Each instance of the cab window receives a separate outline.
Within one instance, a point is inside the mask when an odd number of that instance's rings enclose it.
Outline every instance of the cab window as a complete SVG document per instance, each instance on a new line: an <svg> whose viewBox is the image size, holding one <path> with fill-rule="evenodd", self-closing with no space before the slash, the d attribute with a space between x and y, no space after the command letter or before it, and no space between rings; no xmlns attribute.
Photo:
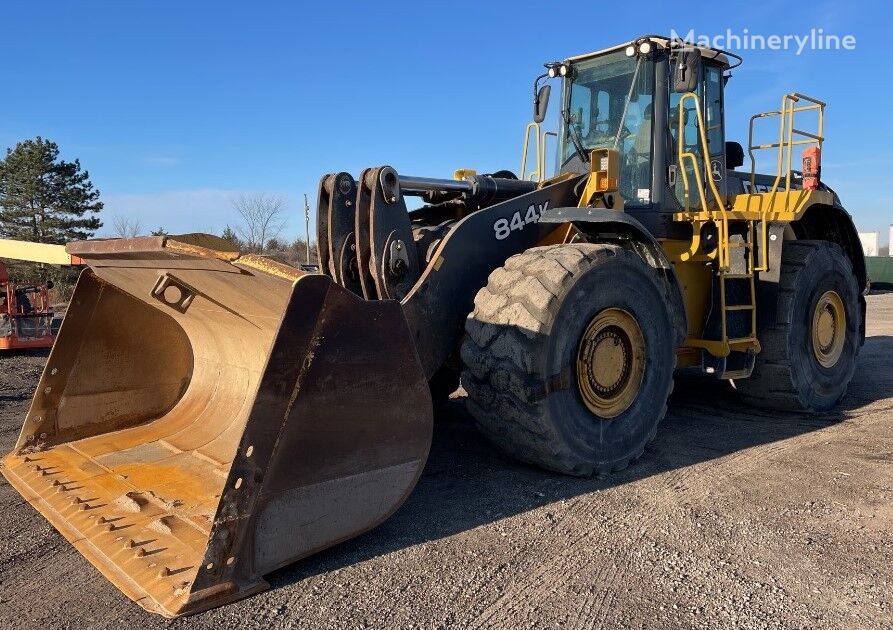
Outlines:
<svg viewBox="0 0 893 630"><path fill-rule="evenodd" d="M646 58L628 57L623 50L574 64L572 78L566 85L565 103L567 124L562 126L562 141L560 154L563 166L576 156L575 137L586 152L599 148L617 148L621 158L620 193L627 206L648 206L651 200L652 158L652 135L654 72L653 62Z"/></svg>

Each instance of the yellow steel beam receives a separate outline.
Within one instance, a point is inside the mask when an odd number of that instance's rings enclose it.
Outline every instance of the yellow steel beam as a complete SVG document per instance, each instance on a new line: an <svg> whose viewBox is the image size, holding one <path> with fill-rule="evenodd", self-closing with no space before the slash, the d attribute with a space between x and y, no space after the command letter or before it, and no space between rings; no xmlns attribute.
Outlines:
<svg viewBox="0 0 893 630"><path fill-rule="evenodd" d="M82 264L78 258L67 253L64 245L47 244L7 239L0 239L0 259L8 259L51 264L62 265Z"/></svg>

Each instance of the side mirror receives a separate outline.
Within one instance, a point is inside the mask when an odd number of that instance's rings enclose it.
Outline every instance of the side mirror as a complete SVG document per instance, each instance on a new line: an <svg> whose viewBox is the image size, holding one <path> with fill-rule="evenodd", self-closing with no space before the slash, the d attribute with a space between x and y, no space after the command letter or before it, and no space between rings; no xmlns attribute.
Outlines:
<svg viewBox="0 0 893 630"><path fill-rule="evenodd" d="M725 144L726 162L726 166L731 169L734 169L743 166L744 162L744 151L742 146L739 142L727 141Z"/></svg>
<svg viewBox="0 0 893 630"><path fill-rule="evenodd" d="M534 110L533 119L535 123L542 123L544 120L546 115L551 88L551 85L546 84L541 87L538 92L534 101Z"/></svg>
<svg viewBox="0 0 893 630"><path fill-rule="evenodd" d="M693 48L683 48L677 53L677 57L674 75L674 91L678 93L694 92L697 88L700 74L701 58L701 53L699 49Z"/></svg>

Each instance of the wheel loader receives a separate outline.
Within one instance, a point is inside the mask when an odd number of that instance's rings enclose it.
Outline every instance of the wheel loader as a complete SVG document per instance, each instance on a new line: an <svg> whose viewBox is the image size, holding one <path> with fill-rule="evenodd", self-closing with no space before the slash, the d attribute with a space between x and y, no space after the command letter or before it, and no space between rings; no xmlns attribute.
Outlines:
<svg viewBox="0 0 893 630"><path fill-rule="evenodd" d="M820 172L825 103L798 93L784 95L779 108L753 116L746 146L752 168L743 170L745 147L724 135L725 87L739 56L653 35L548 65L533 85L533 120L526 129L521 171L480 174L467 168L443 179L402 175L387 166L324 175L319 184L317 235L321 273L311 274L234 250L228 242L202 234L72 242L67 250L87 262L14 449L3 461L3 473L13 486L119 589L145 609L170 617L202 611L267 589L265 574L372 528L392 514L410 493L423 469L432 437L433 406L461 384L477 426L499 449L524 462L571 475L605 475L624 468L643 453L666 411L675 371L686 369L733 381L743 402L770 409L820 411L832 408L846 392L865 333L865 265L852 220ZM552 84L561 91L554 132L544 128ZM776 168L756 173L760 154Z"/></svg>

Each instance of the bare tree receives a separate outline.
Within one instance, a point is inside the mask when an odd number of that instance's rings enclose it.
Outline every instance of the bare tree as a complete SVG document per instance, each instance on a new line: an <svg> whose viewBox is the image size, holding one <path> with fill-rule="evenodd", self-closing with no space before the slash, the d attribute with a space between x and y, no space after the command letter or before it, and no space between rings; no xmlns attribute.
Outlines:
<svg viewBox="0 0 893 630"><path fill-rule="evenodd" d="M256 252L263 251L268 243L279 238L286 224L286 219L284 215L286 200L285 196L271 195L264 193L240 195L232 199L232 205L241 217L243 224L236 226L236 231L246 250Z"/></svg>
<svg viewBox="0 0 893 630"><path fill-rule="evenodd" d="M137 219L122 215L116 215L113 220L114 235L120 238L132 238L138 236L141 232L142 229L139 220Z"/></svg>
<svg viewBox="0 0 893 630"><path fill-rule="evenodd" d="M296 238L289 247L290 258L289 263L296 267L307 263L308 258L312 264L317 263L317 258L316 243L311 241L309 255L308 257L307 242L302 238Z"/></svg>

